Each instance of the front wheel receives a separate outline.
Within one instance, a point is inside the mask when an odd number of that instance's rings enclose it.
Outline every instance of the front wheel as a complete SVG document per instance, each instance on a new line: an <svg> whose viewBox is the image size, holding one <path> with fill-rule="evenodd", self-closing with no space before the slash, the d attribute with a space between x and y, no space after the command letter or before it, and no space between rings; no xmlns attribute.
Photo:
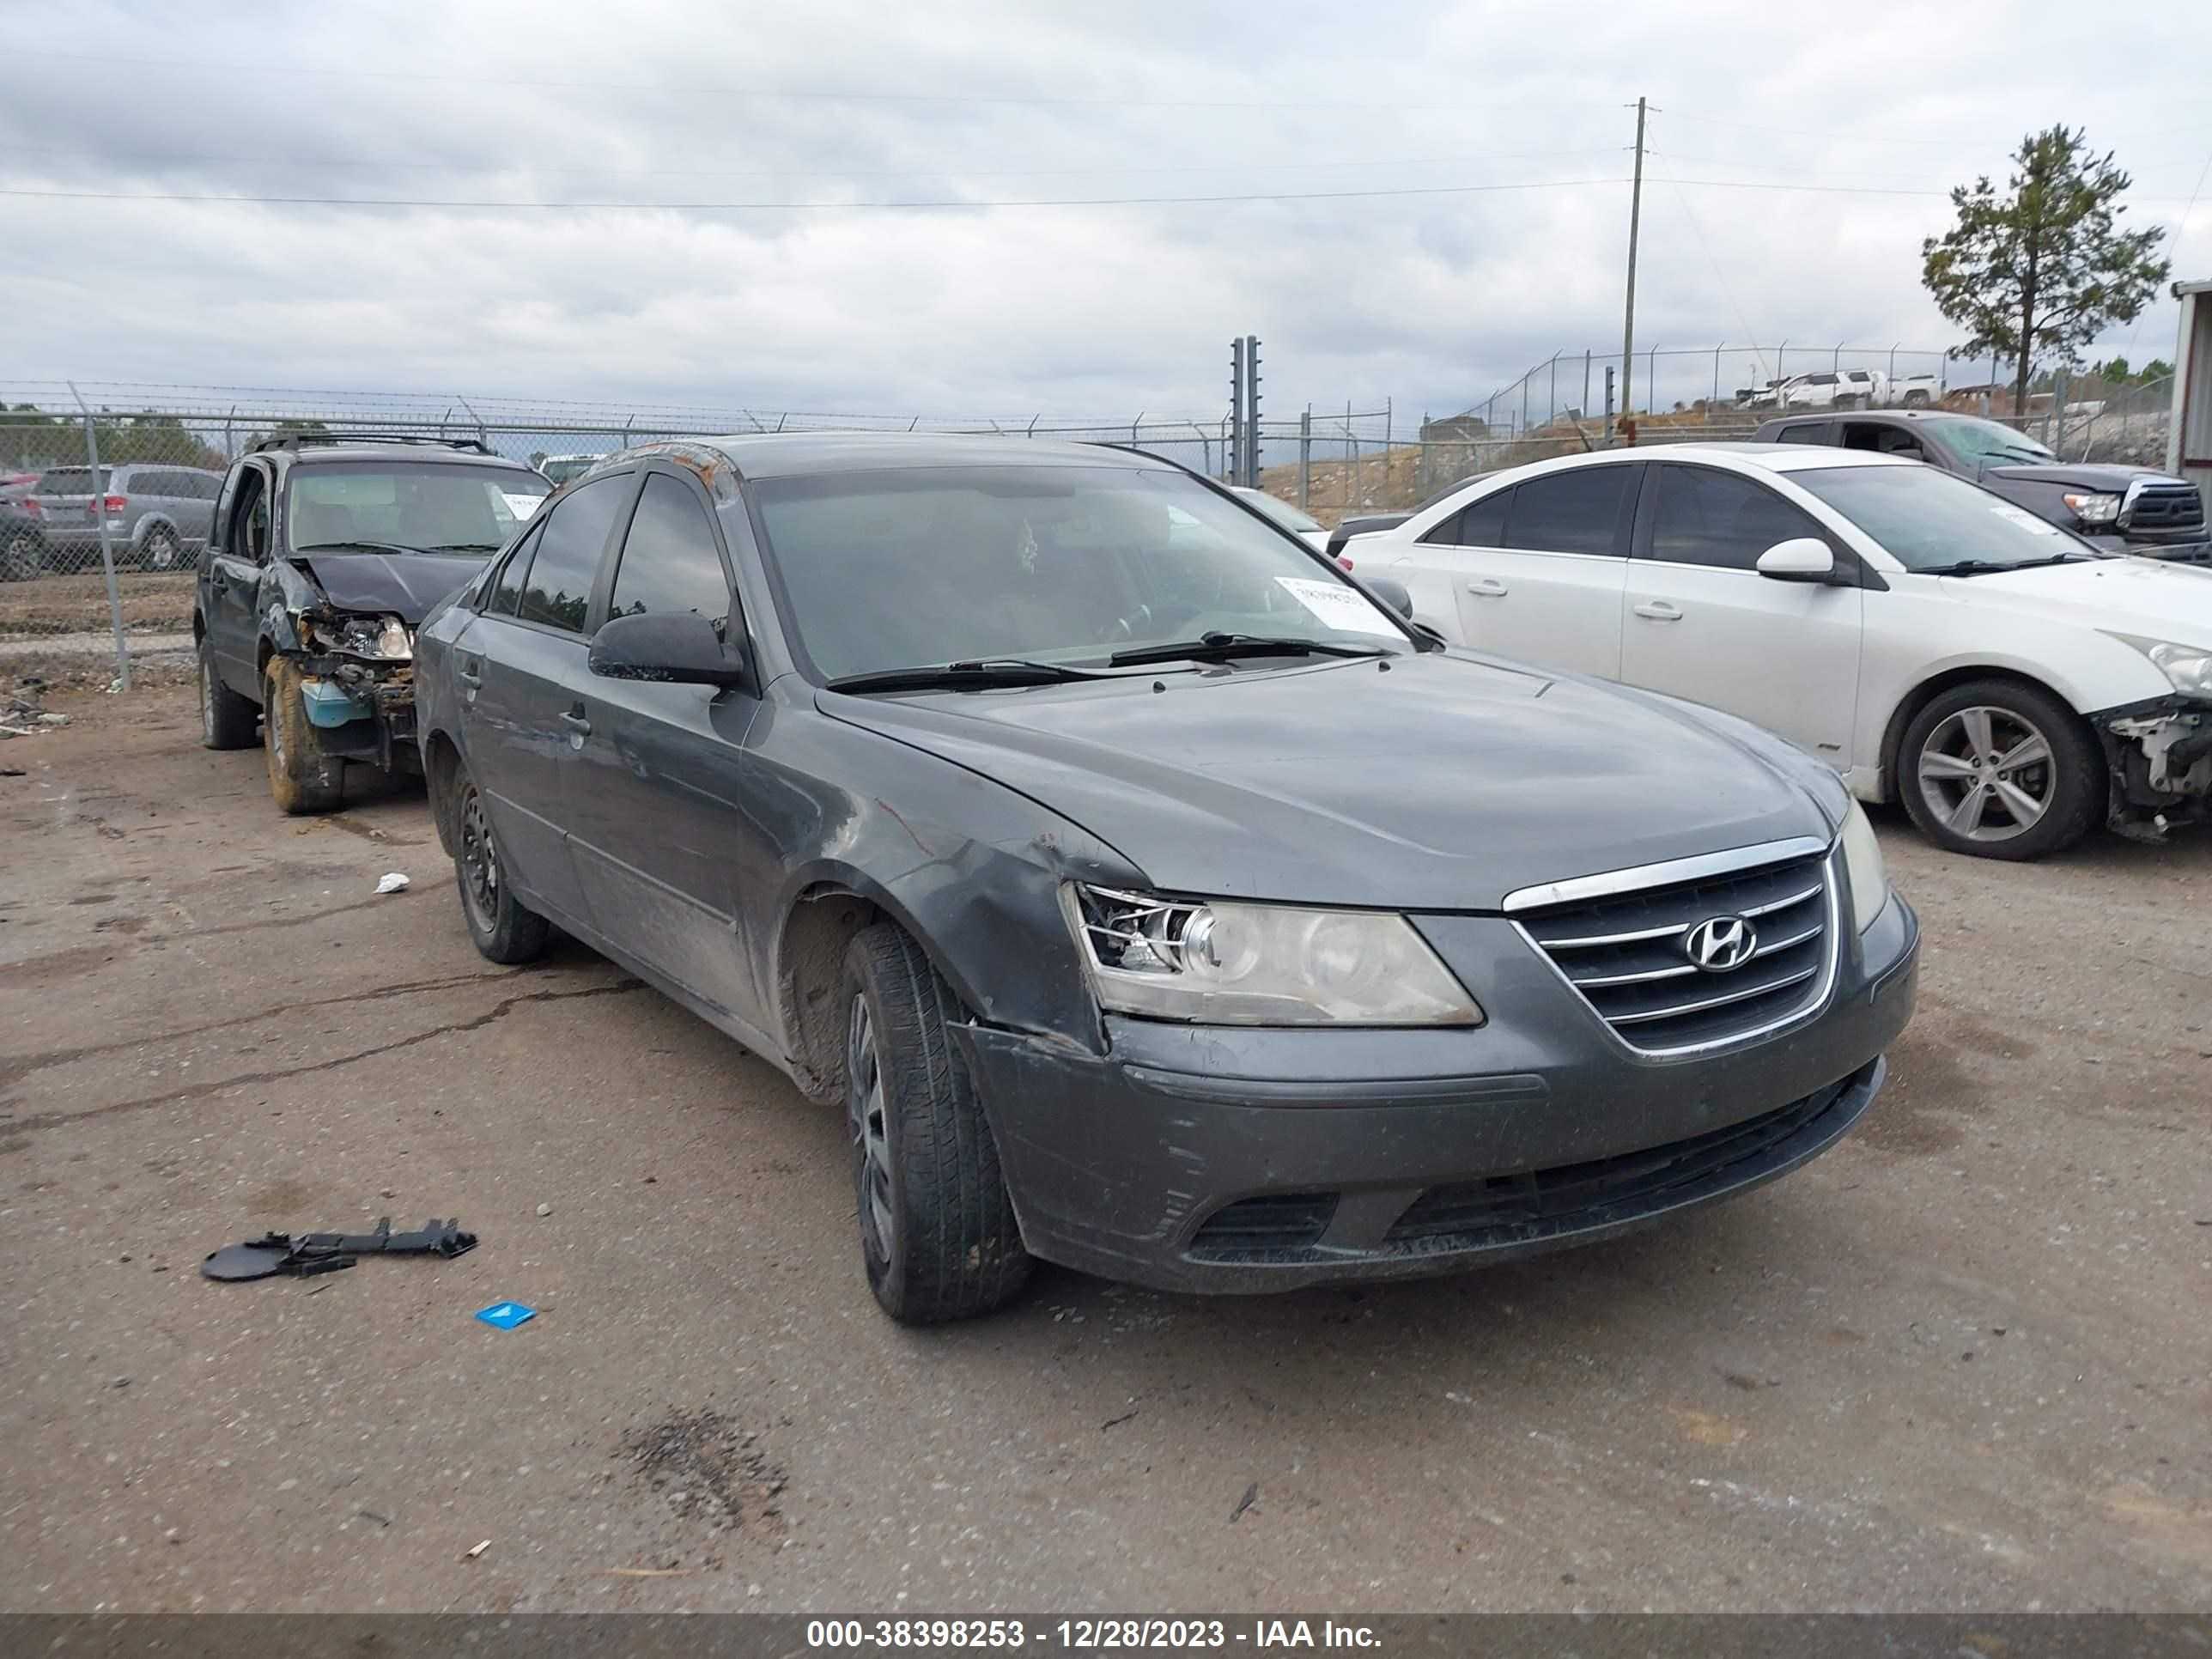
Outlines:
<svg viewBox="0 0 2212 1659"><path fill-rule="evenodd" d="M2075 712L2045 691L2012 682L1987 680L1957 686L1931 699L1906 728L1899 751L1900 793L1910 816L1923 832L1948 850L1992 859L2029 861L2072 846L2085 836L2104 809L2107 775L2104 757Z"/></svg>
<svg viewBox="0 0 2212 1659"><path fill-rule="evenodd" d="M303 672L295 661L280 655L271 657L264 672L263 730L271 793L278 806L289 815L304 815L334 811L343 800L343 758L325 754L307 714L302 696Z"/></svg>
<svg viewBox="0 0 2212 1659"><path fill-rule="evenodd" d="M847 1109L864 1266L870 1285L883 1310L902 1323L927 1324L973 1316L999 1308L1019 1290L1031 1266L1001 1173L997 1151L967 1066L948 1029L963 1018L954 994L911 937L892 923L879 923L858 933L848 949L842 984L847 1013Z"/></svg>
<svg viewBox="0 0 2212 1659"><path fill-rule="evenodd" d="M528 963L544 953L550 930L546 919L522 905L505 880L505 869L481 792L465 770L455 778L454 837L456 876L465 920L475 947L489 960L506 966Z"/></svg>

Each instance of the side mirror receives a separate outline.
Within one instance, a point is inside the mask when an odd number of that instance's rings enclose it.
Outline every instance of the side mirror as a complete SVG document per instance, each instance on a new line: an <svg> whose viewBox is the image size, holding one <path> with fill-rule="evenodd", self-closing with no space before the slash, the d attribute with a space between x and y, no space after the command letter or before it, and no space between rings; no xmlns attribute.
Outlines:
<svg viewBox="0 0 2212 1659"><path fill-rule="evenodd" d="M1413 601L1409 591L1402 583L1388 578L1367 578L1364 585L1372 595L1409 622L1413 617Z"/></svg>
<svg viewBox="0 0 2212 1659"><path fill-rule="evenodd" d="M1816 537L1803 537L1787 539L1767 549L1756 561L1756 569L1761 575L1781 581L1826 584L1834 580L1837 572L1833 555L1827 544Z"/></svg>
<svg viewBox="0 0 2212 1659"><path fill-rule="evenodd" d="M702 684L726 688L744 685L750 678L741 646L726 645L713 623L694 612L629 615L611 618L593 635L587 661L592 672L609 678Z"/></svg>

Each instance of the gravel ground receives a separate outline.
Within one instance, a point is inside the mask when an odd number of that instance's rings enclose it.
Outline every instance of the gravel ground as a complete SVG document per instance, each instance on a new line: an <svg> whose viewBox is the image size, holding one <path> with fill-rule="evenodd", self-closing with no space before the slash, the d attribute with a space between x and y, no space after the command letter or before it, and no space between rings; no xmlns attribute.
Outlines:
<svg viewBox="0 0 2212 1659"><path fill-rule="evenodd" d="M1845 1145L1788 1181L1633 1240L1439 1282L1258 1300L1178 1299L1048 1269L1003 1316L921 1334L884 1322L861 1282L839 1124L712 1030L574 945L524 972L494 969L470 949L419 792L374 793L327 819L289 822L270 807L257 756L202 751L186 693L54 697L76 724L0 744L7 865L0 922L0 1607L13 1609L1418 1609L2202 1608L2212 1599L2212 838L2151 850L2104 840L2028 869L1941 857L1889 819L1883 840L1929 933L1922 1006L1881 1103ZM265 1230L355 1226L384 1212L403 1227L457 1214L484 1243L459 1261L381 1261L319 1279L216 1285L192 1271L206 1251ZM471 1317L506 1297L539 1310L512 1333ZM414 878L404 895L372 895L387 870Z"/></svg>

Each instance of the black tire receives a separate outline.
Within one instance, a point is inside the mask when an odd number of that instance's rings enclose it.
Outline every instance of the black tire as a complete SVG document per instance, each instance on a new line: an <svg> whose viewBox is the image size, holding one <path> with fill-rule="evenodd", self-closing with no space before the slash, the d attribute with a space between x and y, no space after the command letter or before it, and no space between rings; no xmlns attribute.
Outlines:
<svg viewBox="0 0 2212 1659"><path fill-rule="evenodd" d="M251 700L230 689L222 681L215 665L211 641L204 635L197 649L204 747L219 750L237 750L251 746L257 741L259 711Z"/></svg>
<svg viewBox="0 0 2212 1659"><path fill-rule="evenodd" d="M313 725L308 721L301 696L302 672L290 659L272 655L264 669L262 727L272 797L282 810L291 816L332 811L343 802L343 758L325 754Z"/></svg>
<svg viewBox="0 0 2212 1659"><path fill-rule="evenodd" d="M45 561L42 540L35 532L27 527L17 527L9 532L3 540L0 540L0 580L14 581L33 580L42 574Z"/></svg>
<svg viewBox="0 0 2212 1659"><path fill-rule="evenodd" d="M137 562L143 569L167 571L181 568L184 558L183 544L174 532L167 526L156 525L149 529L140 545Z"/></svg>
<svg viewBox="0 0 2212 1659"><path fill-rule="evenodd" d="M2048 691L2013 680L1987 679L1952 687L1929 700L1906 726L1898 750L1899 793L1915 825L1942 848L1972 856L2021 861L2039 859L2077 843L2106 813L2108 782L2106 759L2092 734L2073 710ZM2041 804L2033 817L2014 799ZM2031 739L2041 740L2039 760Z"/></svg>
<svg viewBox="0 0 2212 1659"><path fill-rule="evenodd" d="M864 1265L871 1288L884 1311L903 1324L929 1324L978 1316L1000 1307L1021 1288L1031 1266L1002 1176L998 1152L966 1064L946 1028L963 1018L957 1000L915 942L895 924L879 923L860 933L848 948L842 989L847 1015L846 1097Z"/></svg>
<svg viewBox="0 0 2212 1659"><path fill-rule="evenodd" d="M550 929L546 919L522 905L503 878L504 865L482 795L467 771L457 769L453 780L452 822L456 878L465 918L476 949L489 960L507 966L536 960L545 950Z"/></svg>

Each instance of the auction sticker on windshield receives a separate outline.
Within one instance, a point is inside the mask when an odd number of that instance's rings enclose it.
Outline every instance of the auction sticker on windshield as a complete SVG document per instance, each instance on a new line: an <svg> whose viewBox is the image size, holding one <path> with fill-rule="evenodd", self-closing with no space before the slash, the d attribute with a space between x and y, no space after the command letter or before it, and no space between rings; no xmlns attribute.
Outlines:
<svg viewBox="0 0 2212 1659"><path fill-rule="evenodd" d="M544 499L544 495L533 493L519 493L501 491L501 495L510 514L519 521L530 518L541 501Z"/></svg>
<svg viewBox="0 0 2212 1659"><path fill-rule="evenodd" d="M1343 630L1401 637L1401 632L1366 597L1352 588L1316 579L1277 576L1274 581L1316 617L1330 627Z"/></svg>

